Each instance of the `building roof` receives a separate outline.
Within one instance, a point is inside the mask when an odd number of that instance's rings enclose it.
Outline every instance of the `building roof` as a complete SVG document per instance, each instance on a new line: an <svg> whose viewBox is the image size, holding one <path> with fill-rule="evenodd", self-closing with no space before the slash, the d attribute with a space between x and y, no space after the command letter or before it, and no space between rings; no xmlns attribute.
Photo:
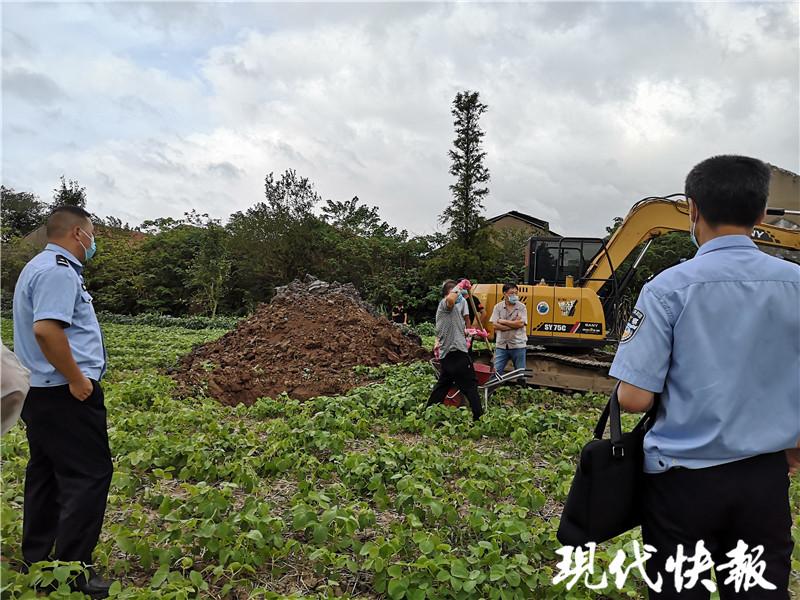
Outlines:
<svg viewBox="0 0 800 600"><path fill-rule="evenodd" d="M784 168L779 167L775 165L769 164L770 168L777 172L790 177L795 178L800 177L800 175L789 170Z"/></svg>
<svg viewBox="0 0 800 600"><path fill-rule="evenodd" d="M549 224L548 222L523 213L513 210L506 213L487 219L487 222L492 223L508 216L522 221L536 227L549 230Z"/></svg>

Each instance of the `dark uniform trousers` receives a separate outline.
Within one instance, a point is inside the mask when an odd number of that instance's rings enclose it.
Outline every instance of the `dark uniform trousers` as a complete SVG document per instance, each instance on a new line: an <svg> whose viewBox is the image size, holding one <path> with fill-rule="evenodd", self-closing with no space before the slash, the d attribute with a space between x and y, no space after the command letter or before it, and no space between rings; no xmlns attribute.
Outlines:
<svg viewBox="0 0 800 600"><path fill-rule="evenodd" d="M675 574L666 572L666 561L671 556L675 557L677 545L682 543L684 556L694 557L696 542L702 539L716 566L731 562L731 557L726 556L742 539L748 546L747 553L756 558L753 548L760 545L765 549L759 560L767 565L762 577L778 589L771 591L758 586L736 591L733 583L723 584L732 572L727 568L715 574L721 600L787 600L792 548L788 466L783 451L703 469L671 469L664 473L645 475L644 497L643 540L657 550L646 566L649 578L655 582L659 573L663 578L662 593L648 592L651 599L709 600L710 594L699 581L691 590L676 591ZM700 579L711 579L711 571L706 571ZM694 565L686 562L684 571Z"/></svg>
<svg viewBox="0 0 800 600"><path fill-rule="evenodd" d="M440 361L441 371L440 376L430 395L428 406L443 402L450 388L455 387L468 399L472 412L474 420L478 420L483 413L477 386L477 380L471 358L466 352L451 350Z"/></svg>
<svg viewBox="0 0 800 600"><path fill-rule="evenodd" d="M25 479L22 553L27 564L44 560L81 561L89 565L101 530L113 468L108 439L103 390L98 382L93 381L93 392L84 402L72 396L67 385L52 387L30 387L22 413L30 449L30 456Z"/></svg>

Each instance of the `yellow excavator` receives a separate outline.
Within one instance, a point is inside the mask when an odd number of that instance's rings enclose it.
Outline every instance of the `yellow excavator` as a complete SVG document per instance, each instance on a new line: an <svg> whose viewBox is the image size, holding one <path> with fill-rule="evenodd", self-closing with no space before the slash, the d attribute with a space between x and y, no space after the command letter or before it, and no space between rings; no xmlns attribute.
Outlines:
<svg viewBox="0 0 800 600"><path fill-rule="evenodd" d="M688 204L681 194L667 197L650 197L636 203L610 239L569 237L533 237L528 240L525 258L525 284L519 286L519 297L526 305L528 316L528 366L533 373L528 383L544 386L579 391L611 392L614 382L607 374L614 353L608 349L616 343L632 307L623 294L655 237L674 232L688 232L690 223ZM753 240L763 250L800 263L800 231L763 224L753 228ZM502 300L502 284L478 284L472 290L490 315L495 304ZM621 275L620 266L639 246L642 246L631 266ZM768 215L781 215L792 212L780 209L768 209Z"/></svg>

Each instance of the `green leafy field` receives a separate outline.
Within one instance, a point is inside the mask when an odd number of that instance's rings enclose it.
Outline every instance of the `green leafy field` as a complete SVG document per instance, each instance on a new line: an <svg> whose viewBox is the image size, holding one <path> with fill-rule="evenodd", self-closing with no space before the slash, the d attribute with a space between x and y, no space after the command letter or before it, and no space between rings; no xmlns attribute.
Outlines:
<svg viewBox="0 0 800 600"><path fill-rule="evenodd" d="M573 474L574 460L590 433L605 398L597 395L565 396L542 390L504 389L494 397L491 408L478 425L473 425L466 411L423 406L434 379L426 363L369 370L373 382L344 396L319 398L302 403L281 397L231 409L206 398L176 399L170 379L159 373L193 345L220 336L224 331L109 324L104 326L111 367L105 386L115 470L103 534L96 555L100 570L119 580L113 591L116 598L422 598L598 598L597 593L577 586L570 592L551 584L560 545L555 538L558 516ZM64 582L72 575L68 566L47 573L35 568L28 576L19 573L23 478L28 449L21 426L2 439L2 598L35 597L30 584L42 576ZM615 552L639 537L632 533L604 546L595 558L599 569L607 567ZM624 590L606 592L608 598L644 598L642 583L633 574ZM800 486L795 479L791 492L796 506L800 505ZM3 341L10 343L10 322L3 320ZM800 515L795 514L795 539L799 539ZM795 568L800 567L800 550L795 550Z"/></svg>

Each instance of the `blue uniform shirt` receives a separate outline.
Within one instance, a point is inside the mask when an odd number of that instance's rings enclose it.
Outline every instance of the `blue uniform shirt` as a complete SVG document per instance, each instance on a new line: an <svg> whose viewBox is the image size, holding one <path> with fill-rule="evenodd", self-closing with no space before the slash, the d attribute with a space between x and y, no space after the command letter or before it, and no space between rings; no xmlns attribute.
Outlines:
<svg viewBox="0 0 800 600"><path fill-rule="evenodd" d="M797 446L800 435L800 266L761 252L747 235L720 236L702 245L694 258L663 272L644 286L622 338L610 371L611 376L662 396L655 424L644 439L645 472L660 473L672 467L704 468Z"/></svg>
<svg viewBox="0 0 800 600"><path fill-rule="evenodd" d="M67 379L50 364L42 353L33 333L33 323L42 320L56 320L62 322L74 358L82 373L89 378L100 381L106 369L106 358L101 330L93 307L91 295L86 291L82 276L83 264L68 251L60 246L50 243L23 268L15 288L13 305L14 351L20 360L31 372L31 387L49 387L67 384Z"/></svg>

